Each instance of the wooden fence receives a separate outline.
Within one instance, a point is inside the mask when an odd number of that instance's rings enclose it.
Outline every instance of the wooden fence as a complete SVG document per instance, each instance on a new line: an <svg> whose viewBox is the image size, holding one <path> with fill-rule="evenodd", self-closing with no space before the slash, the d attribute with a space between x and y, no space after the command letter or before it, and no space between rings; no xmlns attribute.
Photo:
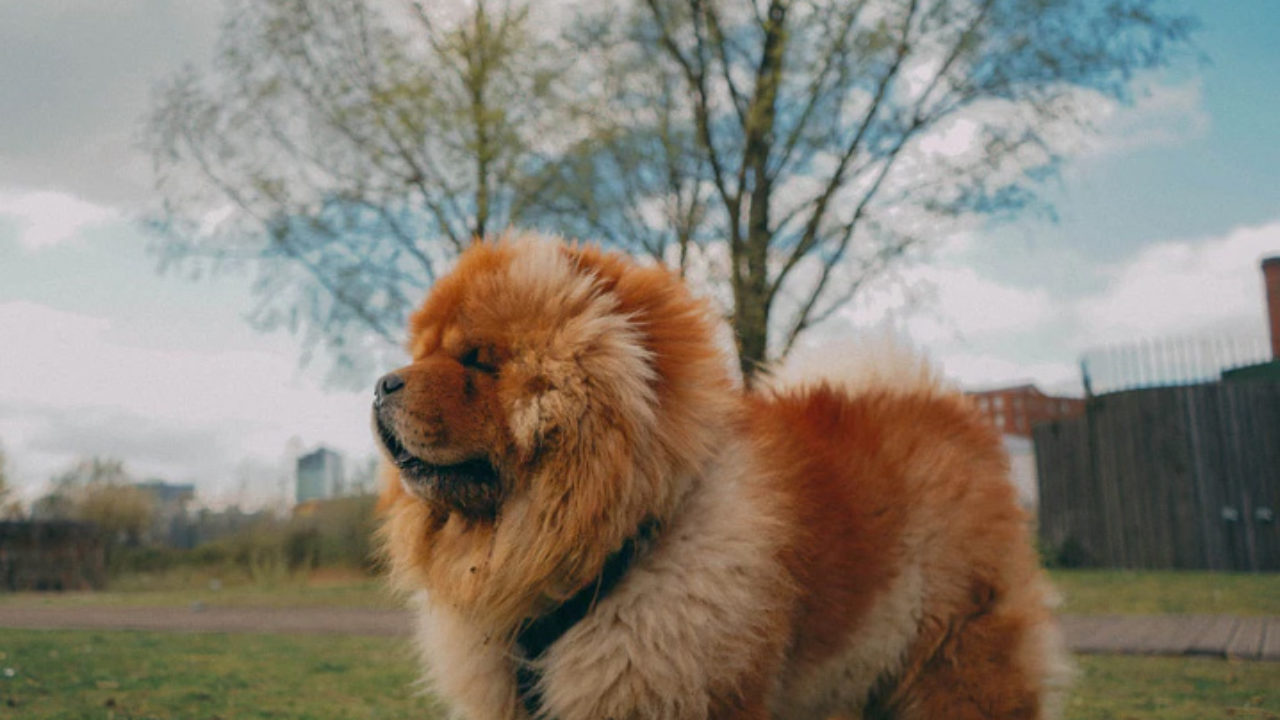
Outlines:
<svg viewBox="0 0 1280 720"><path fill-rule="evenodd" d="M33 590L88 590L102 587L106 580L104 542L96 527L88 524L68 521L0 521L0 591Z"/></svg>
<svg viewBox="0 0 1280 720"><path fill-rule="evenodd" d="M1219 383L1126 391L1090 398L1083 417L1040 424L1034 429L1039 489L1039 533L1044 547L1068 564L1109 567L1235 570L1280 570L1280 416L1280 383Z"/></svg>

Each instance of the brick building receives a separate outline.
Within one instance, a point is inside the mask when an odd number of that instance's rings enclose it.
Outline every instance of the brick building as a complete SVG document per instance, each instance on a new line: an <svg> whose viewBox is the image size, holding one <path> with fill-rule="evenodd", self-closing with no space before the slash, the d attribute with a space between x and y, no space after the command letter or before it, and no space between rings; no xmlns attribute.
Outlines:
<svg viewBox="0 0 1280 720"><path fill-rule="evenodd" d="M1084 400L1077 398L1050 396L1043 393L1032 384L1022 385L967 393L1001 433L1029 438L1033 426L1037 423L1056 419L1076 417L1084 412Z"/></svg>
<svg viewBox="0 0 1280 720"><path fill-rule="evenodd" d="M1273 360L1280 361L1280 255L1264 259L1261 264L1264 280L1270 338Z"/></svg>
<svg viewBox="0 0 1280 720"><path fill-rule="evenodd" d="M1257 381L1280 382L1280 256L1265 258L1261 264L1264 280L1267 317L1267 322L1269 329L1270 359L1262 362L1223 370L1222 381Z"/></svg>

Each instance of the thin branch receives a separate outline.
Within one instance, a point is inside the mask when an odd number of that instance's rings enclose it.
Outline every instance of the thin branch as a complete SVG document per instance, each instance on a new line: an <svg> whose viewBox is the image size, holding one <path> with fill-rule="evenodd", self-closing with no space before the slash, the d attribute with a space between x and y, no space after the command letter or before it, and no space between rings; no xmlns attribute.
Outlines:
<svg viewBox="0 0 1280 720"><path fill-rule="evenodd" d="M929 98L940 82L949 72L951 68L958 59L969 41L985 19L994 4L994 0L984 0L978 11L967 26L958 36L949 53L940 67L919 97L916 103L915 114L917 118L925 106Z"/></svg>
<svg viewBox="0 0 1280 720"><path fill-rule="evenodd" d="M915 238L908 238L903 241L884 248L870 260L863 263L858 272L858 276L838 295L829 302L825 308L815 312L810 308L811 312L807 317L799 318L789 333L781 353L782 357L789 354L800 334L805 330L826 320L860 293L867 283L891 265L892 260L902 256L909 249L919 241Z"/></svg>
<svg viewBox="0 0 1280 720"><path fill-rule="evenodd" d="M447 236L457 251L464 249L465 245L454 230L452 221L443 207L432 199L433 193L424 182L430 174L444 189L444 198L450 203L455 214L465 222L465 215L453 199L453 192L443 178L418 162L396 133L392 131L381 114L374 114L375 126L383 130L385 139L392 143L394 154L403 161L410 172L406 175L400 172L406 183L418 189L425 206L432 211L442 232ZM316 94L296 70L294 64L286 61L281 63L291 84L313 107L317 108L328 125L371 157L377 157L382 153L379 149L370 147L371 142L341 119L341 113L328 105L328 94ZM300 56L314 77L324 77L325 73L312 56L303 49Z"/></svg>
<svg viewBox="0 0 1280 720"><path fill-rule="evenodd" d="M723 79L730 94L731 102L741 125L745 126L747 121L747 101L732 79L732 67L729 53L728 41L724 34L718 15L714 11L713 1L704 4L704 0L691 0L691 5L696 10L698 6L704 7L713 43L717 49L722 72Z"/></svg>
<svg viewBox="0 0 1280 720"><path fill-rule="evenodd" d="M861 198L850 220L842 227L836 251L831 258L824 261L819 279L799 313L795 322L789 333L785 347L789 349L797 337L810 323L810 314L824 290L834 268L841 262L849 247L853 236L868 207L887 177L901 151L912 136L923 124L917 120L903 134L887 155L876 178Z"/></svg>
<svg viewBox="0 0 1280 720"><path fill-rule="evenodd" d="M196 144L188 126L183 125L180 132L203 174L245 213L259 222L267 233L268 237L288 255L304 267L316 282L338 302L348 308L373 331L389 343L394 344L396 340L380 321L373 317L363 305L347 295L345 291L335 285L322 271L287 240L282 231L274 227L272 222L258 213L239 191L221 178Z"/></svg>
<svg viewBox="0 0 1280 720"><path fill-rule="evenodd" d="M837 39L832 44L831 48L825 53L822 67L810 83L807 89L808 100L788 135L782 144L782 150L771 176L776 177L785 169L817 108L825 94L822 89L825 85L830 74L837 65L836 58L845 54L849 36L857 22L862 10L867 4L869 0L862 0L846 16L845 21L841 24Z"/></svg>
<svg viewBox="0 0 1280 720"><path fill-rule="evenodd" d="M358 193L348 193L344 195L345 201L361 205L380 214L392 233L392 237L414 258L433 281L435 277L434 267L431 260L418 246L414 239L392 215L384 203L376 203ZM318 156L301 147L281 129L273 116L264 110L260 115L273 139L289 154L308 163L313 169L326 175L333 180L350 182L359 184L363 178L340 172L330 164L326 163Z"/></svg>
<svg viewBox="0 0 1280 720"><path fill-rule="evenodd" d="M704 68L695 68L679 47L656 0L645 0L659 30L661 43L683 71L687 81L693 87L696 97L695 108L695 121L700 141L703 145L713 172L713 181L722 200L729 209L730 235L731 246L741 246L739 219L737 213L731 211L735 206L725 178L726 174L711 131L709 94L706 85Z"/></svg>
<svg viewBox="0 0 1280 720"><path fill-rule="evenodd" d="M901 30L894 57L889 67L879 81L874 96L862 122L843 152L837 165L823 191L814 201L813 210L800 239L775 278L768 291L769 298L775 296L787 276L800 260L812 250L819 238L819 232L831 199L845 183L845 174L849 164L860 148L865 136L875 119L893 81L896 77L909 51L909 33L918 5L918 0L911 0Z"/></svg>

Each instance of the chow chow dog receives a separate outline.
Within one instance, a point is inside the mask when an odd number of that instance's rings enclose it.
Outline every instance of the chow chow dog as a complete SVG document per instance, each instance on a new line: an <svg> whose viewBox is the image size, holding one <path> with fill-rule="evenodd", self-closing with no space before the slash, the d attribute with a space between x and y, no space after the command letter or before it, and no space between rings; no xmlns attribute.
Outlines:
<svg viewBox="0 0 1280 720"><path fill-rule="evenodd" d="M431 687L462 716L474 720L538 718L573 720L777 718L1036 719L1052 717L1065 667L1045 585L997 435L961 395L945 388L922 361L898 351L869 351L869 358L830 357L824 369L758 378L749 391L735 380L708 307L667 270L588 247L531 236L475 243L410 319L410 363L377 381L373 425L385 452L382 537L394 584L413 593L419 624L417 635Z"/></svg>

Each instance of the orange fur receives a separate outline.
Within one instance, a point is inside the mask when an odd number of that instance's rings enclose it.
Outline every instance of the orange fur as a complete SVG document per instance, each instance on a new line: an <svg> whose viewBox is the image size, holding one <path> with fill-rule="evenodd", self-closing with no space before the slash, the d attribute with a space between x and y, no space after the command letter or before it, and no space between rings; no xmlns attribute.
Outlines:
<svg viewBox="0 0 1280 720"><path fill-rule="evenodd" d="M816 383L745 393L733 385L713 338L714 320L671 273L597 250L522 237L480 244L467 251L410 322L413 363L399 372L407 385L380 415L414 456L445 465L483 453L500 477L494 514L461 511L456 499L431 489L407 490L394 466L383 473L384 544L397 585L423 594L421 639L436 688L470 718L523 717L511 680L519 658L511 638L521 623L582 588L642 522L658 521L660 533L619 585L540 659L548 715L566 720L600 717L735 718L857 716L916 718L1048 718L1061 664L1046 593L997 437L962 399L923 376L908 382Z"/></svg>

